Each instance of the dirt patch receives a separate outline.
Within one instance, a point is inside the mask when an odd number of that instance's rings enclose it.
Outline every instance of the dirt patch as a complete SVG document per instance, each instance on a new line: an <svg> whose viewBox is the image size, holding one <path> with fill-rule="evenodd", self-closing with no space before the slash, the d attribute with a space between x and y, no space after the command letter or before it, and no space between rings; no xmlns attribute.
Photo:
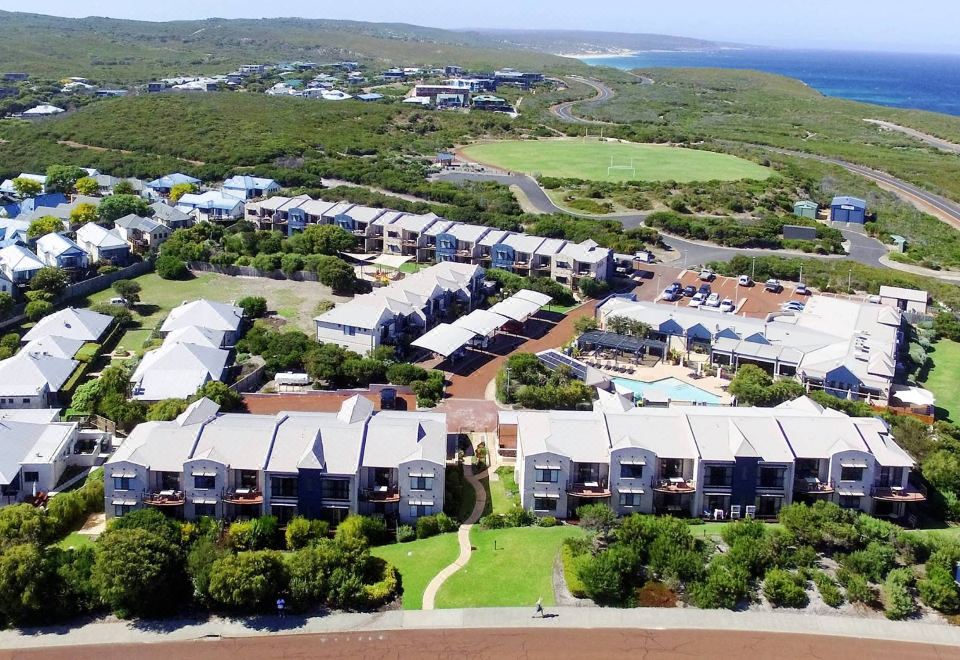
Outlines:
<svg viewBox="0 0 960 660"><path fill-rule="evenodd" d="M57 140L58 144L78 149L85 149L100 152L113 152L128 155L136 153L129 150L109 148L85 144L69 140ZM204 161L192 160L174 156L165 156L190 164L197 166L202 166L206 164ZM153 155L161 156L158 153Z"/></svg>

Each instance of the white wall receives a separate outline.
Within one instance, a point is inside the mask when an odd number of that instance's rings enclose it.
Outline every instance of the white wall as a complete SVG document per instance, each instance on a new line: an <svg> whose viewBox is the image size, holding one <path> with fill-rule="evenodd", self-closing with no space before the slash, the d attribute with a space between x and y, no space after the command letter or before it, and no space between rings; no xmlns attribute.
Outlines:
<svg viewBox="0 0 960 660"><path fill-rule="evenodd" d="M410 516L410 500L421 501L431 500L434 504L426 511L426 515L443 512L445 481L445 466L425 460L416 460L402 463L398 466L398 481L400 497L399 508L399 515L400 521L407 524L416 524L416 517ZM434 474L431 491L411 490L411 474L430 474Z"/></svg>
<svg viewBox="0 0 960 660"><path fill-rule="evenodd" d="M611 451L610 474L611 505L619 515L628 515L634 513L653 513L653 486L655 482L657 465L657 457L653 452L645 449L632 447ZM620 488L627 489L643 489L644 493L640 497L640 507L625 507L620 505ZM621 478L621 462L641 460L645 462L641 478Z"/></svg>
<svg viewBox="0 0 960 660"><path fill-rule="evenodd" d="M354 336L346 334L342 325L317 321L317 341L323 343L333 343L365 356L380 345L380 331L367 329L356 328Z"/></svg>

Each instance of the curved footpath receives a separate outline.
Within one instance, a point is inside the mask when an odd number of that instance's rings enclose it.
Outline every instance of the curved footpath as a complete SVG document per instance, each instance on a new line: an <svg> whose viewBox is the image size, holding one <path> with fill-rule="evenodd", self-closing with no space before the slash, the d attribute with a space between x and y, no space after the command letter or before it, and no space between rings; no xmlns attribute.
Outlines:
<svg viewBox="0 0 960 660"><path fill-rule="evenodd" d="M463 464L464 475L475 491L475 502L473 510L458 531L459 555L455 561L441 570L428 584L423 594L422 605L422 610L435 610L435 597L447 579L466 565L470 558L472 550L470 539L470 532L474 524L478 522L483 513L486 503L486 492L480 481L489 474L487 470L474 475L472 467Z"/></svg>
<svg viewBox="0 0 960 660"><path fill-rule="evenodd" d="M449 631L453 636L470 629L504 632L509 630L562 632L592 629L594 635L598 629L632 631L714 631L718 634L750 635L784 633L805 636L826 636L869 640L934 645L942 658L957 658L960 646L960 628L950 625L888 620L882 617L868 619L841 615L815 615L785 611L746 611L641 608L629 609L566 607L547 607L548 618L534 618L532 605L521 608L488 608L423 611L393 610L375 613L339 613L315 617L288 616L284 619L268 616L234 619L211 618L202 622L182 620L131 622L112 620L71 627L0 631L0 648L7 650L85 645L104 647L115 645L149 644L218 639L242 639L267 635L342 634L371 638L388 631ZM780 657L801 657L804 646L799 637L796 645L787 644L794 652ZM270 641L280 643L282 636Z"/></svg>

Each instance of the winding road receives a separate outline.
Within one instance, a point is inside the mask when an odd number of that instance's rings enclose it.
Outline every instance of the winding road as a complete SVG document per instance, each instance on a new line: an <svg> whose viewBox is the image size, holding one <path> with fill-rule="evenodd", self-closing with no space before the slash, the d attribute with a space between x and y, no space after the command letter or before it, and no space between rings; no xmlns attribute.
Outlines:
<svg viewBox="0 0 960 660"><path fill-rule="evenodd" d="M550 107L550 113L562 122L592 125L611 125L610 122L586 119L574 115L572 110L575 105L584 104L598 104L610 100L616 94L611 88L596 80L578 76L569 76L570 80L589 86L596 92L595 96L589 99L579 99L558 104Z"/></svg>

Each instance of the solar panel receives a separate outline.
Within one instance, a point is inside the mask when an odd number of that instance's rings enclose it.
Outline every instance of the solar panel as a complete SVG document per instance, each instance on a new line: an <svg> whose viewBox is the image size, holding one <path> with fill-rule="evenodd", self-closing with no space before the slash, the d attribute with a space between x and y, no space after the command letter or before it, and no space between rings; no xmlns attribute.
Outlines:
<svg viewBox="0 0 960 660"><path fill-rule="evenodd" d="M553 349L549 349L536 354L537 358L546 366L550 369L554 370L561 365L569 367L574 375L579 379L585 381L587 374L587 365Z"/></svg>

